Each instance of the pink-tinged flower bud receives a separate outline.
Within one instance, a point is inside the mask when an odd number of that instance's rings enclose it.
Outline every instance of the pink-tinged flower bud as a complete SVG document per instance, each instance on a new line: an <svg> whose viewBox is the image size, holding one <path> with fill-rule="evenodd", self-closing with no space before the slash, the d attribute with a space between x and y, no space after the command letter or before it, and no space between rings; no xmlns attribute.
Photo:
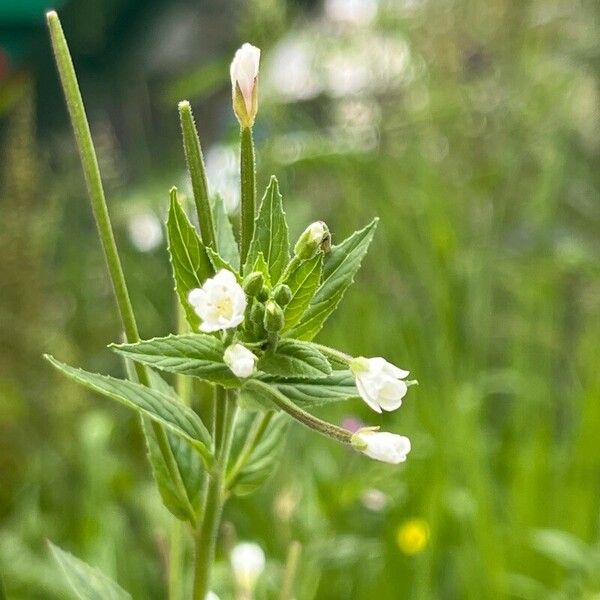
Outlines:
<svg viewBox="0 0 600 600"><path fill-rule="evenodd" d="M233 109L242 127L247 128L252 127L258 110L257 86L260 56L260 49L248 43L244 43L236 52L230 67L230 71L232 87L232 93Z"/></svg>

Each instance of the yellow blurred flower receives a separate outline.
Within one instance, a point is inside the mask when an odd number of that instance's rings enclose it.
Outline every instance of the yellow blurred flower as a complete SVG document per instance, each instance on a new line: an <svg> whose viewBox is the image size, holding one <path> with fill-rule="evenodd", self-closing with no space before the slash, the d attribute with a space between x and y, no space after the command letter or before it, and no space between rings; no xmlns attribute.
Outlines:
<svg viewBox="0 0 600 600"><path fill-rule="evenodd" d="M429 542L430 534L430 529L425 519L415 518L404 522L398 528L396 535L396 540L399 547L402 552L410 556L415 555L423 551Z"/></svg>

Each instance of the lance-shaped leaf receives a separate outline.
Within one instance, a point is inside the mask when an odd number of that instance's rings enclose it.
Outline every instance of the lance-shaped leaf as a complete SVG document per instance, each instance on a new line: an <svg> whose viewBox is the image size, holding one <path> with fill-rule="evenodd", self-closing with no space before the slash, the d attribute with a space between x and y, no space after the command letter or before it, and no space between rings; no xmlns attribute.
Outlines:
<svg viewBox="0 0 600 600"><path fill-rule="evenodd" d="M284 281L290 288L292 292L292 298L284 310L285 323L284 328L284 333L290 330L299 322L309 305L321 280L322 267L323 261L323 253L320 252L311 259L300 262L289 274Z"/></svg>
<svg viewBox="0 0 600 600"><path fill-rule="evenodd" d="M185 521L195 522L202 490L204 469L198 453L185 441L167 430L167 439L178 471L173 475L168 466L155 433L149 422L149 418L143 416L142 423L149 460L154 478L163 503L172 514L179 519Z"/></svg>
<svg viewBox="0 0 600 600"><path fill-rule="evenodd" d="M50 542L48 542L49 547L56 562L60 567L71 589L80 600L131 600L131 596L116 583L95 568L78 559L69 553L64 551Z"/></svg>
<svg viewBox="0 0 600 600"><path fill-rule="evenodd" d="M242 283L242 279L237 270L233 265L225 260L219 253L215 251L211 248L205 248L207 255L213 266L215 272L225 269L232 272L236 277L238 283Z"/></svg>
<svg viewBox="0 0 600 600"><path fill-rule="evenodd" d="M261 380L274 386L285 396L303 408L307 408L340 401L359 398L358 390L355 385L354 378L349 370L333 371L330 376L310 380L298 378L294 379L288 379L270 376L260 376ZM262 403L261 398L256 399Z"/></svg>
<svg viewBox="0 0 600 600"><path fill-rule="evenodd" d="M238 246L234 235L232 226L226 211L223 199L218 194L212 198L213 215L215 223L217 248L218 252L225 262L233 266L236 271L239 270L240 259Z"/></svg>
<svg viewBox="0 0 600 600"><path fill-rule="evenodd" d="M256 427L260 428L266 418L265 414L260 414L252 420L252 428L245 427L243 422L235 434L245 440L250 439L253 443L248 449L245 445L241 452L248 451L246 456L242 455L243 463L238 471L228 483L230 487L236 495L241 496L250 494L263 484L274 472L279 461L285 438L285 434L290 419L285 413L281 412L270 418L268 424L259 440L253 439L252 436Z"/></svg>
<svg viewBox="0 0 600 600"><path fill-rule="evenodd" d="M195 229L177 199L177 192L174 187L170 193L170 205L167 223L168 247L175 285L175 289L181 304L185 312L186 318L192 330L197 331L200 324L200 319L188 301L188 294L193 288L201 287L205 280L214 274L213 266Z"/></svg>
<svg viewBox="0 0 600 600"><path fill-rule="evenodd" d="M133 360L165 371L198 377L206 381L229 387L239 387L240 381L231 371L223 361L224 346L221 340L213 336L200 334L171 335L138 342L133 344L111 345L113 350Z"/></svg>
<svg viewBox="0 0 600 600"><path fill-rule="evenodd" d="M274 350L268 350L258 361L258 369L272 375L277 375L281 377L298 378L313 378L324 377L331 374L331 365L323 354L312 344L290 339L281 339Z"/></svg>
<svg viewBox="0 0 600 600"><path fill-rule="evenodd" d="M93 373L61 363L49 355L44 356L53 366L73 380L90 389L118 402L163 425L171 431L189 442L197 449L206 461L212 461L212 455L209 449L212 444L210 435L198 415L190 408L182 403L176 401L170 396L133 382Z"/></svg>
<svg viewBox="0 0 600 600"><path fill-rule="evenodd" d="M323 280L310 303L299 324L287 333L291 337L310 341L320 330L328 317L335 309L341 300L346 290L350 286L373 237L378 219L374 219L369 225L355 233L340 244L332 248L324 263L323 272Z"/></svg>
<svg viewBox="0 0 600 600"><path fill-rule="evenodd" d="M270 274L271 281L275 284L279 279L289 260L289 234L282 203L282 198L279 192L277 179L273 175L263 197L259 211L255 221L254 233L244 267L244 274L249 273L258 256L259 252L262 252Z"/></svg>

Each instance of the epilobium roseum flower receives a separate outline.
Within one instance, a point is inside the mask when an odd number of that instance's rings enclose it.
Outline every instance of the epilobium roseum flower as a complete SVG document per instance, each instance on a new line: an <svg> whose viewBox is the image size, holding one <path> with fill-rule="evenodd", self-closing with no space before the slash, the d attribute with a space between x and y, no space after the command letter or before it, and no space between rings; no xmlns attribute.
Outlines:
<svg viewBox="0 0 600 600"><path fill-rule="evenodd" d="M380 414L382 410L392 411L400 407L407 390L407 384L403 379L408 376L409 372L399 368L380 357L370 358L359 357L352 360L349 366L355 378L357 388L362 399L374 410Z"/></svg>
<svg viewBox="0 0 600 600"><path fill-rule="evenodd" d="M231 552L230 559L233 572L236 583L239 589L249 594L253 591L257 581L264 569L265 565L265 555L261 547L254 543L244 542L236 545Z"/></svg>
<svg viewBox="0 0 600 600"><path fill-rule="evenodd" d="M201 288L195 288L189 292L188 300L201 320L200 331L211 332L233 328L239 325L244 320L244 312L247 305L247 301L244 291L237 281L234 274L226 269L222 269L214 277L207 280Z"/></svg>
<svg viewBox="0 0 600 600"><path fill-rule="evenodd" d="M230 71L232 90L233 109L242 127L252 127L256 116L258 107L257 94L257 81L259 68L260 54L260 49L248 43L244 43L236 52L230 67Z"/></svg>
<svg viewBox="0 0 600 600"><path fill-rule="evenodd" d="M224 353L224 362L237 377L242 378L249 378L255 371L257 356L240 343L236 343L227 347Z"/></svg>
<svg viewBox="0 0 600 600"><path fill-rule="evenodd" d="M360 430L353 435L351 441L352 445L368 457L384 462L393 464L397 464L405 461L407 456L411 449L410 441L407 437L387 432L380 432L373 428L366 428Z"/></svg>

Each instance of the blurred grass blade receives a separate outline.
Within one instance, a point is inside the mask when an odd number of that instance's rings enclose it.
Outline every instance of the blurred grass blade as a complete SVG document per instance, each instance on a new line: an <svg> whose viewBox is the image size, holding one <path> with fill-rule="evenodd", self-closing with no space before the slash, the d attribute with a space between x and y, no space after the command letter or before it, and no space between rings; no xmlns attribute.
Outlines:
<svg viewBox="0 0 600 600"><path fill-rule="evenodd" d="M55 560L62 570L69 585L78 598L82 600L131 600L131 596L116 583L104 575L97 569L90 566L69 553L64 551L50 542L48 542L49 547Z"/></svg>
<svg viewBox="0 0 600 600"><path fill-rule="evenodd" d="M215 195L212 200L213 214L215 222L216 238L216 249L226 262L230 263L237 271L240 267L240 262L239 249L234 234L232 225L225 209L224 201L219 195Z"/></svg>
<svg viewBox="0 0 600 600"><path fill-rule="evenodd" d="M310 340L319 332L326 320L335 309L341 300L347 288L351 285L371 242L378 221L377 217L363 229L358 231L338 245L333 247L330 253L326 258L323 271L323 281L316 292L299 324L289 332L289 336L305 340Z"/></svg>
<svg viewBox="0 0 600 600"><path fill-rule="evenodd" d="M214 221L208 193L208 187L199 136L196 127L190 103L182 100L178 105L180 118L185 156L190 176L200 229L202 241L206 247L216 248Z"/></svg>

